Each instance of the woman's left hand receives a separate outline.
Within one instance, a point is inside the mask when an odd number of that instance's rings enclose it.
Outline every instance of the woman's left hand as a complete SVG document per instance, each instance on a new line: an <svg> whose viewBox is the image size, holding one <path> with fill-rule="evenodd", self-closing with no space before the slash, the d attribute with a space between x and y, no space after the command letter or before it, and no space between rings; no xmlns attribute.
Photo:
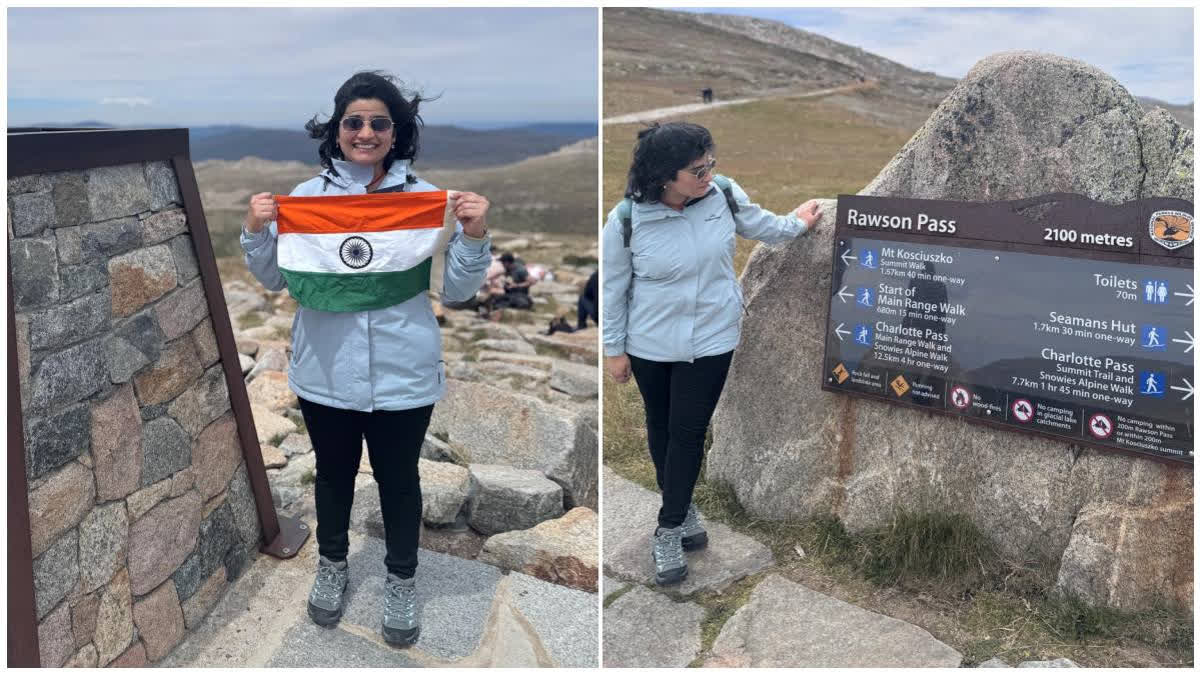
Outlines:
<svg viewBox="0 0 1200 675"><path fill-rule="evenodd" d="M796 209L795 214L802 219L803 219L810 229L815 227L820 218L820 212L818 200L814 199L810 199Z"/></svg>
<svg viewBox="0 0 1200 675"><path fill-rule="evenodd" d="M481 195L471 192L457 192L454 208L455 217L462 224L464 233L468 236L475 238L483 238L487 233L486 214L490 204L488 200Z"/></svg>

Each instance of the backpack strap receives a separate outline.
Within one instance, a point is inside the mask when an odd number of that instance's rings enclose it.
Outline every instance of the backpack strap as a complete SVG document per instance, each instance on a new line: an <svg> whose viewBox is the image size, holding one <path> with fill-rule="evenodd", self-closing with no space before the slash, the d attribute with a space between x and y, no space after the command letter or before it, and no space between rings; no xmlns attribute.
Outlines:
<svg viewBox="0 0 1200 675"><path fill-rule="evenodd" d="M622 225L622 233L624 248L629 249L630 245L632 229L631 211L632 207L630 198L625 198L618 204L617 213Z"/></svg>
<svg viewBox="0 0 1200 675"><path fill-rule="evenodd" d="M729 178L720 174L714 174L714 181L723 193L731 214L735 214L740 211L732 192L731 182Z"/></svg>

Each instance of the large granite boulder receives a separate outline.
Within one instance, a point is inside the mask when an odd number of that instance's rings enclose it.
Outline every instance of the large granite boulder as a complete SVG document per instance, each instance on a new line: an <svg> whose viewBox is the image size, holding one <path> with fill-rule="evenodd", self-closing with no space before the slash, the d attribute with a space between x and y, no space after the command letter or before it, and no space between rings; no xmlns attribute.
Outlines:
<svg viewBox="0 0 1200 675"><path fill-rule="evenodd" d="M429 433L446 440L454 449L463 463L498 464L539 471L564 488L569 507L584 506L595 510L597 506L597 443L595 431L589 426L585 415L546 403L537 398L481 383L449 379L445 399L435 406Z"/></svg>
<svg viewBox="0 0 1200 675"><path fill-rule="evenodd" d="M819 385L830 283L829 267L836 203L825 199L821 224L812 235L780 246L758 246L741 276L749 312L724 393L714 417L713 442L707 465L707 478L731 485L742 505L754 516L781 519L833 514L854 531L883 523L899 508L965 513L1010 556L1037 557L1059 571L1058 585L1098 604L1122 608L1148 607L1161 598L1181 607L1192 607L1193 469L966 423L961 420L821 391ZM1085 63L1043 54L1016 52L990 56L977 64L862 194L868 195L978 201L1008 200L1069 191L1111 204L1153 196L1193 199L1193 135L1161 110L1146 112L1118 82Z"/></svg>

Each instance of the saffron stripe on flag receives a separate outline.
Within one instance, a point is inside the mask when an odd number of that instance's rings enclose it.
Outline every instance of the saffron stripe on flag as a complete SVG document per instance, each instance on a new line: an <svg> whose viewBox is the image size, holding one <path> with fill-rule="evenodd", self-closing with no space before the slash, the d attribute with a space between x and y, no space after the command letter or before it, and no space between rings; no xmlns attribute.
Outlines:
<svg viewBox="0 0 1200 675"><path fill-rule="evenodd" d="M295 233L321 234L327 233L369 232L443 227L447 220L454 222L448 207L448 192L444 191L379 193L358 195L298 197L276 195L280 213L276 221L279 235Z"/></svg>

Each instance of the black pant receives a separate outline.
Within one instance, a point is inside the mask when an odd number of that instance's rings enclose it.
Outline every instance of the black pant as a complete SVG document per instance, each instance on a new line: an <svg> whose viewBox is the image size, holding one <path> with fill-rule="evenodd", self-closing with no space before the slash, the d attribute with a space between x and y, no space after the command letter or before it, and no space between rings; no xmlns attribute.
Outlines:
<svg viewBox="0 0 1200 675"><path fill-rule="evenodd" d="M599 324L597 306L597 304L594 299L589 298L585 295L580 295L577 306L577 330L584 330L587 326L587 319L590 317L594 323Z"/></svg>
<svg viewBox="0 0 1200 675"><path fill-rule="evenodd" d="M402 578L410 578L415 574L422 513L422 500L418 467L421 446L432 415L433 405L401 411L378 410L367 412L334 408L301 399L300 405L316 457L315 499L318 525L316 535L320 554L333 561L346 560L349 546L348 532L356 478L360 466L363 439L365 435L373 474L378 486L385 533L387 554L385 560L387 571Z"/></svg>
<svg viewBox="0 0 1200 675"><path fill-rule="evenodd" d="M669 529L681 525L685 517L701 467L706 432L725 382L733 354L732 350L724 354L696 359L694 363L682 362L657 362L630 356L631 368L645 404L649 449L655 466L657 483L662 493L663 504L658 515L659 526Z"/></svg>

